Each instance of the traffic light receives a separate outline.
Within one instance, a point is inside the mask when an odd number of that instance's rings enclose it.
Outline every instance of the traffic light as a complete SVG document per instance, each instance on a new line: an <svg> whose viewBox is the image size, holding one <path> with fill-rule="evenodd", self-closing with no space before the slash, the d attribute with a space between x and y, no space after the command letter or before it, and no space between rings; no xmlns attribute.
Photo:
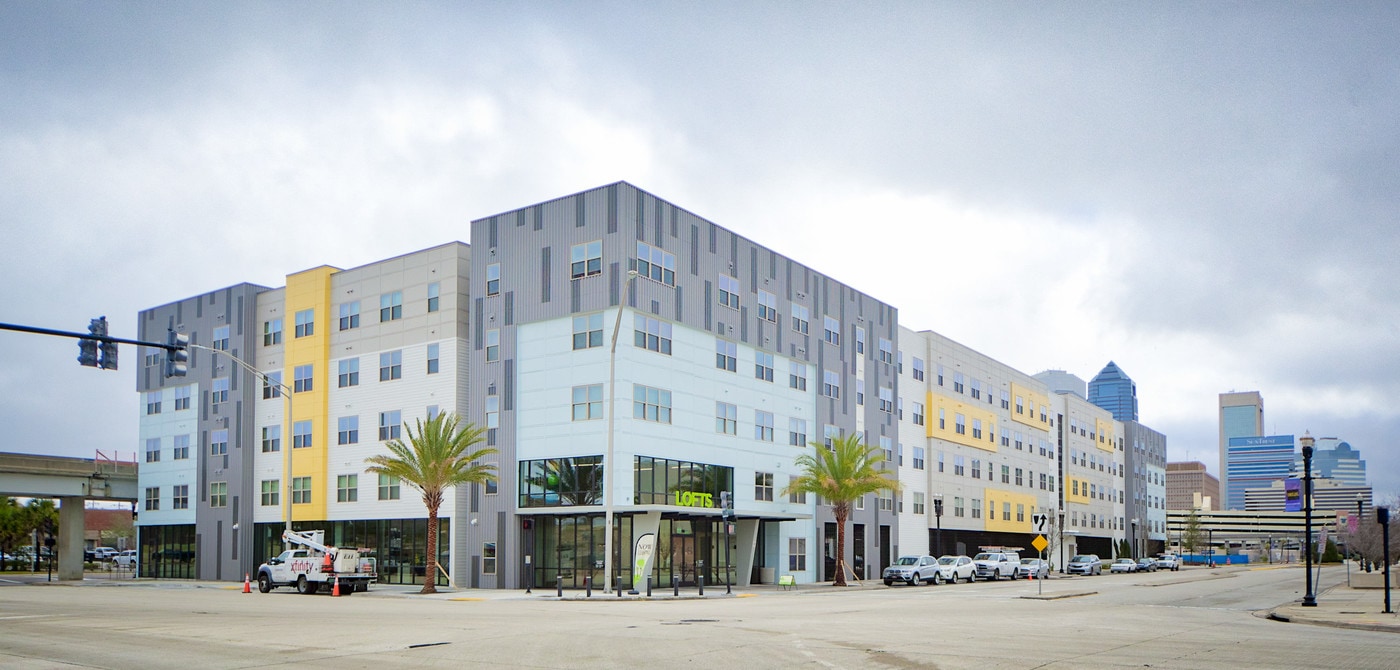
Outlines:
<svg viewBox="0 0 1400 670"><path fill-rule="evenodd" d="M720 495L721 517L726 522L734 518L733 503L733 497L731 492L727 491L723 491Z"/></svg>
<svg viewBox="0 0 1400 670"><path fill-rule="evenodd" d="M83 338L79 340L80 352L78 359L81 365L92 367L102 367L98 358L98 351L101 340ZM105 316L90 320L89 334L99 337L107 336L107 324Z"/></svg>
<svg viewBox="0 0 1400 670"><path fill-rule="evenodd" d="M190 340L188 335L170 330L168 334L167 344L171 347L166 350L166 356L165 377L182 377L187 376L189 355L188 348Z"/></svg>
<svg viewBox="0 0 1400 670"><path fill-rule="evenodd" d="M102 340L99 345L100 354L99 365L100 369L113 370L118 369L118 348L117 343L107 340ZM97 322L100 326L100 335L104 337L108 336L108 326L105 316L98 318Z"/></svg>

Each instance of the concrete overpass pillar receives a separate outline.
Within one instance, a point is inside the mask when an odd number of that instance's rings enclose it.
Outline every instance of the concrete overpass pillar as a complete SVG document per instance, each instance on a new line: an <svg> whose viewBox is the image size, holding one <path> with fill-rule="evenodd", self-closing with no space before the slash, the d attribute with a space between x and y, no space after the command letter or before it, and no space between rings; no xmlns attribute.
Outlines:
<svg viewBox="0 0 1400 670"><path fill-rule="evenodd" d="M84 561L85 498L81 496L66 496L59 498L59 527L57 540L58 562L57 579L62 580L82 580L84 576Z"/></svg>

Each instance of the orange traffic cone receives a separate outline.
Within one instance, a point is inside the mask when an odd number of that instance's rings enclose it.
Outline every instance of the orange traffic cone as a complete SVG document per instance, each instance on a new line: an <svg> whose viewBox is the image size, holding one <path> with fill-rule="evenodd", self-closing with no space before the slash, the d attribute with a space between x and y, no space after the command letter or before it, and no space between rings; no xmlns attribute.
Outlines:
<svg viewBox="0 0 1400 670"><path fill-rule="evenodd" d="M333 586L333 594L332 592L333 597L337 597L341 596L339 584L339 579L335 579Z"/></svg>
<svg viewBox="0 0 1400 670"><path fill-rule="evenodd" d="M251 587L248 573L245 573L245 581L243 587L242 593L251 593Z"/></svg>

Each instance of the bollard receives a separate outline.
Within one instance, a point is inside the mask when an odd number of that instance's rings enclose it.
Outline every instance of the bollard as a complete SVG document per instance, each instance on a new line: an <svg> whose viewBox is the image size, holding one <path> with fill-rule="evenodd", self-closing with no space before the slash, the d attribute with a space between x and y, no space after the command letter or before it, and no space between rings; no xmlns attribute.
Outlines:
<svg viewBox="0 0 1400 670"><path fill-rule="evenodd" d="M699 574L701 575L697 575L698 591L698 596L704 596L704 578L703 574Z"/></svg>
<svg viewBox="0 0 1400 670"><path fill-rule="evenodd" d="M623 594L623 580L620 576L617 580L616 594L618 598L621 598Z"/></svg>
<svg viewBox="0 0 1400 670"><path fill-rule="evenodd" d="M650 574L646 578L646 595L649 599L652 595L652 580Z"/></svg>
<svg viewBox="0 0 1400 670"><path fill-rule="evenodd" d="M586 597L591 599L592 589L591 576L585 576L585 583Z"/></svg>
<svg viewBox="0 0 1400 670"><path fill-rule="evenodd" d="M673 596L679 596L679 576L673 575Z"/></svg>
<svg viewBox="0 0 1400 670"><path fill-rule="evenodd" d="M556 579L556 593L557 597L562 598L562 576L557 574Z"/></svg>

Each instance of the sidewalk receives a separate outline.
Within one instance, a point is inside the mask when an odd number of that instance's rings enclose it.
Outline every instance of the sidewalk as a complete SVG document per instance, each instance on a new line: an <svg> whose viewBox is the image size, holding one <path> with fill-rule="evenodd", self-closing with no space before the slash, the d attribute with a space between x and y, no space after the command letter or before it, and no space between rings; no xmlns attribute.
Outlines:
<svg viewBox="0 0 1400 670"><path fill-rule="evenodd" d="M1257 616L1285 622L1384 632L1400 633L1400 614L1392 613L1400 609L1400 589L1392 588L1391 594L1392 614L1384 613L1384 591L1380 589L1362 589L1339 585L1316 596L1317 607L1303 607L1300 601L1256 613Z"/></svg>

